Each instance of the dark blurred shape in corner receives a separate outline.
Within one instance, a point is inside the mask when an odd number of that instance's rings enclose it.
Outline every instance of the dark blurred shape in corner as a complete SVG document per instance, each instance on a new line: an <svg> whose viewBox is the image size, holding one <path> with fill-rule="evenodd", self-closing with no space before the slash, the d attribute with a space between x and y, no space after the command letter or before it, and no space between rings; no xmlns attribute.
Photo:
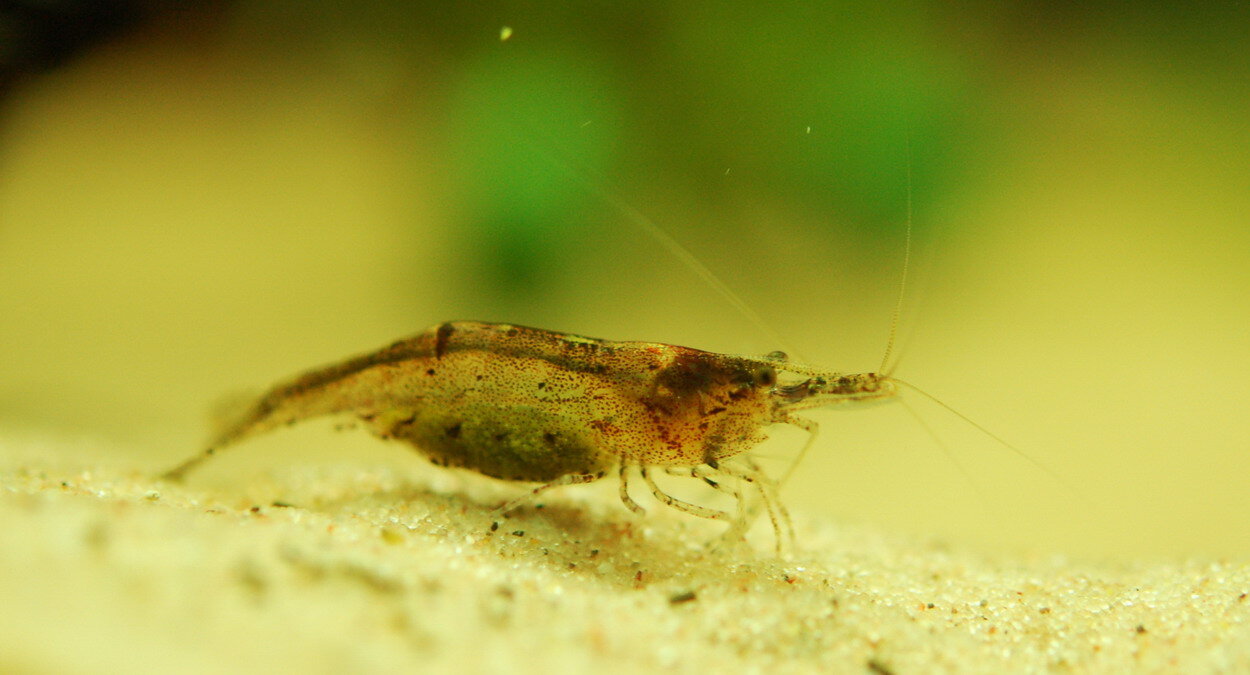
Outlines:
<svg viewBox="0 0 1250 675"><path fill-rule="evenodd" d="M91 47L136 26L171 3L153 0L0 0L0 97L6 97L16 81L60 66Z"/></svg>

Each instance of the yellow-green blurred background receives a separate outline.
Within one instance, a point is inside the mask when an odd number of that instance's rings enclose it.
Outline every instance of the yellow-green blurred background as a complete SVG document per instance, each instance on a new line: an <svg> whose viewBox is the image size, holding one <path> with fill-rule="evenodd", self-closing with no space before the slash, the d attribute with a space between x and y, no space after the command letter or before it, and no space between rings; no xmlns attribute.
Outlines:
<svg viewBox="0 0 1250 675"><path fill-rule="evenodd" d="M616 201L637 209L690 248L806 360L847 371L877 369L897 288L910 192L916 240L898 373L1015 443L1068 482L1083 498L920 396L906 397L942 445L903 406L815 413L823 438L786 490L793 510L982 545L1113 556L1250 554L1250 94L1250 16L1244 6L1201 10L1154 3L1109 6L1018 2L957 4L585 3L179 3L54 68L13 82L0 105L0 430L84 440L153 470L193 453L204 434L205 410L223 393L262 386L303 369L364 351L450 318L507 321L601 337L669 342L719 351L763 353L779 347L633 223ZM301 443L258 440L244 451L277 464L302 461L305 446L367 461L415 462L405 449L324 429L283 432ZM763 454L785 460L803 436L782 429ZM212 469L221 480L247 478L234 454Z"/></svg>

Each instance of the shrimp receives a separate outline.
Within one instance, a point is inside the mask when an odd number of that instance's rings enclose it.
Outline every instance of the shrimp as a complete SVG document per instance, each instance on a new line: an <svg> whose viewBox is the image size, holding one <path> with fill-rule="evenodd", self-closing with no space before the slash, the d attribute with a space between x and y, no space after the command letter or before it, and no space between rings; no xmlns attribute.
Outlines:
<svg viewBox="0 0 1250 675"><path fill-rule="evenodd" d="M278 427L325 415L354 414L378 437L408 442L436 465L468 469L496 479L538 484L530 493L501 507L504 512L553 487L597 481L615 471L620 481L619 499L633 512L644 511L629 495L630 474L635 470L659 502L697 517L730 522L726 537L742 537L758 514L746 492L731 485L753 489L770 516L779 552L784 537L794 540L790 519L777 494L778 486L746 453L766 438L765 428L775 424L795 425L809 433L804 453L817 436L818 424L796 413L812 408L881 401L896 395L896 379L881 373L841 374L791 362L782 351L759 357L727 355L661 343L613 341L506 324L457 321L444 323L382 349L315 370L272 388L211 440L206 450L162 475L176 481L221 449ZM652 476L653 470L696 478L736 499L736 514L701 506L667 495Z"/></svg>

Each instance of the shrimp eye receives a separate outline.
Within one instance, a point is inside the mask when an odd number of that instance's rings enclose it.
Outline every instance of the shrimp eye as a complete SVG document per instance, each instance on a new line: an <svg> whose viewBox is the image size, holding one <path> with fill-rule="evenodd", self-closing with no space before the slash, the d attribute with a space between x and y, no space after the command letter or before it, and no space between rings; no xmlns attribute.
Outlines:
<svg viewBox="0 0 1250 675"><path fill-rule="evenodd" d="M774 368L770 366L762 366L754 373L754 379L756 384L763 387L772 387L776 382L776 372Z"/></svg>

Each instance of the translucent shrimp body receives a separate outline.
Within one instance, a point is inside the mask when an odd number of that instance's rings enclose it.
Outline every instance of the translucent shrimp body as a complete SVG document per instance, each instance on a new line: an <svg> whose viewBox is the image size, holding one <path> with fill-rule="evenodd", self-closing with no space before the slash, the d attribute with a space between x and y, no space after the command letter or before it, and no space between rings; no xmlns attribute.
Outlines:
<svg viewBox="0 0 1250 675"><path fill-rule="evenodd" d="M874 373L843 375L788 362L779 352L762 358L727 355L660 343L610 341L512 325L460 321L445 323L377 351L317 369L275 387L247 407L213 439L205 451L164 474L176 480L221 449L274 428L325 415L350 414L362 419L378 437L406 441L437 465L466 468L496 479L540 484L518 502L552 487L597 480L615 471L621 480L621 500L633 511L643 510L629 495L628 479L635 468L659 501L696 516L731 521L730 534L742 535L756 515L748 494L759 494L781 542L789 530L789 519L776 494L776 486L745 453L766 438L765 428L778 423L797 425L815 436L817 426L794 413L811 408L888 399L896 393L893 379ZM735 514L683 502L662 491L650 473L653 469L697 478L738 500Z"/></svg>

